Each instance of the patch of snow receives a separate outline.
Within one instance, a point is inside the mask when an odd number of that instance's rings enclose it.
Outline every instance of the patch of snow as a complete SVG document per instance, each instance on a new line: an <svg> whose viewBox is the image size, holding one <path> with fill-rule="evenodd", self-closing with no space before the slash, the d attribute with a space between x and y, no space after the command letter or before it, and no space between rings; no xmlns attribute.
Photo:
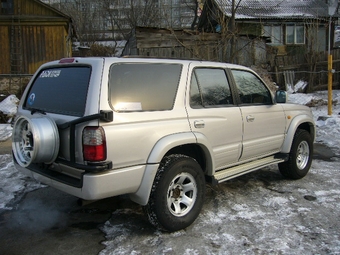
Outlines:
<svg viewBox="0 0 340 255"><path fill-rule="evenodd" d="M0 112L10 117L14 116L15 115L17 111L17 107L19 100L15 95L9 95L9 96L4 99L4 100L0 102ZM0 142L3 141L4 141L11 137L12 133L12 128L10 124L0 124ZM11 120L12 119L9 119L9 123Z"/></svg>
<svg viewBox="0 0 340 255"><path fill-rule="evenodd" d="M17 110L17 105L19 101L19 99L14 95L9 95L9 96L4 99L4 100L0 102L0 111L4 113L5 115L9 115L12 116L16 114Z"/></svg>
<svg viewBox="0 0 340 255"><path fill-rule="evenodd" d="M297 84L293 85L287 86L287 91L289 94L293 94L295 93L304 91L304 90L308 83L306 81L300 80Z"/></svg>
<svg viewBox="0 0 340 255"><path fill-rule="evenodd" d="M275 207L276 205L280 205L281 206L289 202L290 201L286 198L280 197L272 197L270 198L262 205L266 206Z"/></svg>
<svg viewBox="0 0 340 255"><path fill-rule="evenodd" d="M5 141L12 136L12 128L10 124L0 124L0 142L3 141Z"/></svg>
<svg viewBox="0 0 340 255"><path fill-rule="evenodd" d="M297 93L293 94L289 94L288 99L289 102L305 105L309 103L313 100L317 102L324 102L319 105L313 106L311 107L316 125L316 142L324 144L332 148L335 154L340 155L338 148L340 148L340 90L332 90L333 97L332 114L328 116L328 91L320 91L313 93L309 94Z"/></svg>
<svg viewBox="0 0 340 255"><path fill-rule="evenodd" d="M34 190L40 188L47 186L40 184L28 177L22 174L16 170L12 161L12 155L0 155L0 210L13 210L11 203L18 200L26 193Z"/></svg>

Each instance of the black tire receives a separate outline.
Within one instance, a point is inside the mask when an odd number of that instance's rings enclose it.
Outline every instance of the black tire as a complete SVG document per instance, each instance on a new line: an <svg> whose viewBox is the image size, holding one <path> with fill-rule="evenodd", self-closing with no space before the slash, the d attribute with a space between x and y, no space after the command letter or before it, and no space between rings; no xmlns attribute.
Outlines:
<svg viewBox="0 0 340 255"><path fill-rule="evenodd" d="M183 229L191 225L199 215L203 205L205 193L205 178L202 170L199 164L192 158L182 155L171 155L164 158L160 165L153 184L148 204L144 207L144 211L147 215L150 223L157 228L163 230L172 232Z"/></svg>
<svg viewBox="0 0 340 255"><path fill-rule="evenodd" d="M279 170L281 174L285 177L292 179L300 179L304 177L308 172L310 168L312 162L313 146L312 138L309 132L305 130L298 129L295 133L288 161L279 164Z"/></svg>

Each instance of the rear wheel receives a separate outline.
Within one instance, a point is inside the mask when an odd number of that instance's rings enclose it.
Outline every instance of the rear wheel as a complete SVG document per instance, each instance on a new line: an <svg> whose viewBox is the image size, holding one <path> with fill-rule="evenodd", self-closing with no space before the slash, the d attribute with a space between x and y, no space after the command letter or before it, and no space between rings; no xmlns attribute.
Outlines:
<svg viewBox="0 0 340 255"><path fill-rule="evenodd" d="M190 226L198 216L201 210L203 204L205 192L205 181L203 172L199 164L192 158L181 155L172 155L165 158L162 162L156 175L152 188L148 204L144 208L144 210L148 216L150 223L156 227L168 231L176 231Z"/></svg>
<svg viewBox="0 0 340 255"><path fill-rule="evenodd" d="M312 138L310 134L305 130L298 129L295 134L294 137L288 161L279 164L279 169L282 175L288 178L293 179L299 179L304 177L308 172L310 168L312 161L313 147Z"/></svg>

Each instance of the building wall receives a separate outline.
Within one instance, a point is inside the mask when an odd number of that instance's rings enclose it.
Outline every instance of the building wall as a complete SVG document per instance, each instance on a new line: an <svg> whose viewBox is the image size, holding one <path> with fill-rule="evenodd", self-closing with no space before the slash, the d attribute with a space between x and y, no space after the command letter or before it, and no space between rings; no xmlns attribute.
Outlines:
<svg viewBox="0 0 340 255"><path fill-rule="evenodd" d="M27 68L27 72L24 72L29 74L34 73L39 66L45 62L71 56L66 40L67 34L63 26L24 26L23 29L23 50L25 58L24 66Z"/></svg>
<svg viewBox="0 0 340 255"><path fill-rule="evenodd" d="M222 38L221 34L215 33L188 33L184 30L161 29L137 27L134 31L133 35L129 38L128 42L123 52L123 55L134 55L156 57L162 57L186 59L192 59L209 60L223 62L230 62L230 42ZM266 45L264 41L260 39L252 40L244 36L237 39L236 45L237 55L236 59L238 64L249 66L256 65L260 65L267 62L266 57Z"/></svg>
<svg viewBox="0 0 340 255"><path fill-rule="evenodd" d="M1 50L0 57L1 62L0 67L0 74L7 73L11 72L10 71L10 53L9 55L10 49L10 43L8 39L9 39L9 31L7 26L1 26L0 24L0 46Z"/></svg>
<svg viewBox="0 0 340 255"><path fill-rule="evenodd" d="M50 15L55 16L55 12L52 10L41 4L39 0L1 0L1 14L17 15L18 14L23 15L35 13L37 15Z"/></svg>
<svg viewBox="0 0 340 255"><path fill-rule="evenodd" d="M52 8L47 7L38 1L32 0L14 0L14 5L10 13L5 13L0 16L0 42L1 50L0 59L1 63L0 68L0 74L33 74L41 64L53 60L71 56L71 39L69 36L70 19Z"/></svg>

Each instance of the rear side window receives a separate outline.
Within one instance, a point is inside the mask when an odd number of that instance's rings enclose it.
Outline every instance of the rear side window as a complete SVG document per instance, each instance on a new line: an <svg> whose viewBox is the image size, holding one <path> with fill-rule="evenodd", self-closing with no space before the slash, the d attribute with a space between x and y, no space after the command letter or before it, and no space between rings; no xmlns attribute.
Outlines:
<svg viewBox="0 0 340 255"><path fill-rule="evenodd" d="M176 95L180 77L182 65L178 64L143 63L124 63L122 64L111 65L109 82L110 94L110 102L113 109L119 112L148 111L172 110Z"/></svg>
<svg viewBox="0 0 340 255"><path fill-rule="evenodd" d="M76 116L80 117L84 115L86 100L91 72L91 68L86 66L82 66L80 67L68 67L45 69L40 72L30 89L24 105L25 109L31 109L40 110L45 112Z"/></svg>
<svg viewBox="0 0 340 255"><path fill-rule="evenodd" d="M224 70L215 68L196 68L193 73L191 80L190 93L190 106L193 108L203 108L220 107L224 107L233 105L233 101L229 84Z"/></svg>

